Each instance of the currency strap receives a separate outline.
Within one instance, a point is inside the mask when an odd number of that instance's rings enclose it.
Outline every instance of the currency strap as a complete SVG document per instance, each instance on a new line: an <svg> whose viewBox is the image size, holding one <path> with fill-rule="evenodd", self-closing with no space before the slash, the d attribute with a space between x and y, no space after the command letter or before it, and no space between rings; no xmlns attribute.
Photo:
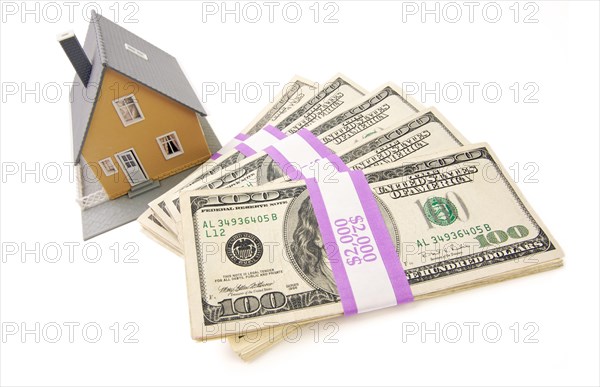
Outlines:
<svg viewBox="0 0 600 387"><path fill-rule="evenodd" d="M323 181L332 180L338 172L348 171L348 168L343 161L321 142L316 136L306 129L302 129L297 132L264 149L264 150L278 165L289 179L294 180L313 178Z"/></svg>
<svg viewBox="0 0 600 387"><path fill-rule="evenodd" d="M271 144L280 140L287 136L274 126L269 126L264 127L253 135L234 147L238 151L247 157L249 157L255 154Z"/></svg>
<svg viewBox="0 0 600 387"><path fill-rule="evenodd" d="M345 315L362 313L413 301L413 296L404 271L393 242L375 198L362 171L349 170L345 163L307 129L302 129L297 132L264 149L264 150L292 180L305 180L340 297Z"/></svg>
<svg viewBox="0 0 600 387"><path fill-rule="evenodd" d="M226 144L218 151L213 154L210 159L215 160L232 150L238 145L249 138L251 136L247 136L249 135L243 133L239 133Z"/></svg>
<svg viewBox="0 0 600 387"><path fill-rule="evenodd" d="M234 149L238 151L247 157L249 157L260 151L274 142L286 137L286 135L274 126L268 125L263 128L251 136L249 136L243 133L239 133L222 148L211 156L211 160L216 160L224 154Z"/></svg>
<svg viewBox="0 0 600 387"><path fill-rule="evenodd" d="M348 171L336 175L337 182L333 184L322 183L314 179L307 179L306 183L311 200L336 283L345 315L353 315L413 301L413 296L404 271L376 200L362 171Z"/></svg>

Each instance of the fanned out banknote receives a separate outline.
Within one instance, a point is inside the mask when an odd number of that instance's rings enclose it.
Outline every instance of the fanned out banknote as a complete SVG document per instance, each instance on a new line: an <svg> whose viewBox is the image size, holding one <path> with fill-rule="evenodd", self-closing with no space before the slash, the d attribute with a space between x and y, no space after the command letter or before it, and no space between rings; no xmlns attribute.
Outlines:
<svg viewBox="0 0 600 387"><path fill-rule="evenodd" d="M415 114L402 122L372 136L366 142L339 156L350 168L357 170L399 161L408 158L425 155L445 150L459 147L469 143L455 127L433 107L425 111ZM249 360L267 350L276 343L284 339L284 334L289 334L300 327L294 326L273 327L263 332L257 332L247 339L244 335L232 336L229 340L233 349L243 360ZM283 177L276 182L287 181Z"/></svg>
<svg viewBox="0 0 600 387"><path fill-rule="evenodd" d="M313 204L305 182L286 182L257 187L183 192L181 197L189 303L193 338L200 340L247 332L279 325L337 316L343 312L337 287L314 213ZM424 299L561 265L562 251L513 183L488 145L478 144L442 152L406 163L398 162L363 170L375 196L415 299Z"/></svg>
<svg viewBox="0 0 600 387"><path fill-rule="evenodd" d="M335 153L351 149L361 144L374 133L382 131L396 122L424 109L422 105L406 95L402 89L391 82L382 86L375 92L357 101L356 105L345 111L330 118L328 117L316 123L314 128L309 125L308 129L314 135L330 150ZM183 190L222 188L241 186L256 186L268 183L284 176L282 169L266 152L258 152L254 156L244 159L235 170L225 174L206 183L197 182ZM175 230L181 243L181 220L179 204L179 197L167 202L168 211L176 224Z"/></svg>

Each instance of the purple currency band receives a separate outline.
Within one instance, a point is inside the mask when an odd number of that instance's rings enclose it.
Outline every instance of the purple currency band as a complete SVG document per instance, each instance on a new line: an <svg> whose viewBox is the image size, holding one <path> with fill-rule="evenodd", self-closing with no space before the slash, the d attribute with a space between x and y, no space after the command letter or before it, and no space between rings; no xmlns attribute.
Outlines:
<svg viewBox="0 0 600 387"><path fill-rule="evenodd" d="M249 157L255 154L263 149L265 142L271 142L272 139L280 140L286 137L286 135L278 129L272 125L268 125L255 134L252 138L248 139L248 135L245 140L236 146L234 148L245 156Z"/></svg>
<svg viewBox="0 0 600 387"><path fill-rule="evenodd" d="M348 172L352 170L341 160L341 159L337 154L333 153L332 153L328 155L323 158L326 159L336 168L337 172Z"/></svg>
<svg viewBox="0 0 600 387"><path fill-rule="evenodd" d="M383 262L393 287L396 298L397 304L412 302L414 298L405 273L391 236L386 225L374 195L362 170L348 172L360 199L364 212L367 216L367 220L372 231L377 245L382 257Z"/></svg>
<svg viewBox="0 0 600 387"><path fill-rule="evenodd" d="M250 137L246 134L242 133L239 133L231 140L219 151L215 152L210 158L211 160L215 160L221 157L224 154L220 151L226 150L231 146L230 144L236 140L241 141L239 142L244 141Z"/></svg>
<svg viewBox="0 0 600 387"><path fill-rule="evenodd" d="M405 273L392 240L373 194L362 171L348 171L350 177L358 195L362 207L367 219L367 223L370 228L383 261L387 274L392 286L397 304L410 302L414 299ZM341 301L345 315L352 315L359 312L350 282L338 247L328 250L328 257ZM322 186L314 179L306 179L307 187L321 233L324 246L338 246L323 197L321 189L335 189L335 186Z"/></svg>
<svg viewBox="0 0 600 387"><path fill-rule="evenodd" d="M328 148L315 136L307 129L303 128L295 134L301 137L320 157L329 161L339 173L350 170L342 160ZM300 169L296 168L297 164L294 160L289 159L276 148L273 146L265 148L265 152L275 161L289 179L296 181L295 180L307 179Z"/></svg>
<svg viewBox="0 0 600 387"><path fill-rule="evenodd" d="M238 133L234 138L240 141L244 141L250 137L250 136L244 133Z"/></svg>
<svg viewBox="0 0 600 387"><path fill-rule="evenodd" d="M244 156L249 157L257 153L255 150L246 144L244 143L240 143L234 148L238 151L244 155Z"/></svg>
<svg viewBox="0 0 600 387"><path fill-rule="evenodd" d="M312 132L305 128L302 128L296 133L301 137L323 158L327 157L327 156L333 152L323 144Z"/></svg>
<svg viewBox="0 0 600 387"><path fill-rule="evenodd" d="M280 140L286 137L286 133L285 135L282 131L275 127L271 125L266 125L262 130L267 132L271 134L274 137Z"/></svg>

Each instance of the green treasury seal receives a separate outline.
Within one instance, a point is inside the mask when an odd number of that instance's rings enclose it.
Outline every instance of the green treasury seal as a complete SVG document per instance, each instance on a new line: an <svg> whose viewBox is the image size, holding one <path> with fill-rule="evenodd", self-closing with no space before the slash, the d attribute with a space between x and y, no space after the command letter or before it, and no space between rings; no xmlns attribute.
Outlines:
<svg viewBox="0 0 600 387"><path fill-rule="evenodd" d="M457 208L450 200L440 197L430 197L425 203L423 207L426 217L433 223L440 226L446 226L455 222L458 216Z"/></svg>

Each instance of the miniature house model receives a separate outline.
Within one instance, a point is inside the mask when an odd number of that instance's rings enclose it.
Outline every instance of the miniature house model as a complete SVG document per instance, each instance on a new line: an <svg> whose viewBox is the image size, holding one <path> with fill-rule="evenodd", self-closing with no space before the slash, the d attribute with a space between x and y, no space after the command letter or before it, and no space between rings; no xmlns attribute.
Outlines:
<svg viewBox="0 0 600 387"><path fill-rule="evenodd" d="M84 238L91 237L137 218L149 202L184 178L190 168L201 164L221 147L207 121L204 109L175 58L107 19L93 12L83 48L73 33L61 34L58 39L76 72L71 98L73 153L81 183L79 187L84 227Z"/></svg>

